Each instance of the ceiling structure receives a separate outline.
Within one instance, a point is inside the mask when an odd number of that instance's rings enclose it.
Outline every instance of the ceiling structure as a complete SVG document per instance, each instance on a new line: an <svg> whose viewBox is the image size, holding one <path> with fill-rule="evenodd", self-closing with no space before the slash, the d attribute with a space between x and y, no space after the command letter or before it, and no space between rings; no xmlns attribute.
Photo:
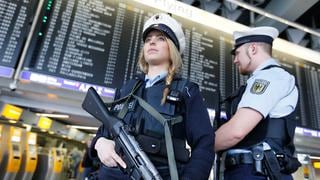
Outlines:
<svg viewBox="0 0 320 180"><path fill-rule="evenodd" d="M302 1L300 0L179 0L185 3L199 8L242 24L253 27L266 25L275 27L279 30L281 38L308 48L312 49L316 51L320 51L320 0L314 0ZM311 31L316 33L310 33Z"/></svg>

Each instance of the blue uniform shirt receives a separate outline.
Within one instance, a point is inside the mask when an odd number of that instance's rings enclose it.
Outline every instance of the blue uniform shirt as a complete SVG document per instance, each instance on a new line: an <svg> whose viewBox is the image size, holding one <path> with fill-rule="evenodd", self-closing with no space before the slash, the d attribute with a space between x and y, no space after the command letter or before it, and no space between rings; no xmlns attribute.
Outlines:
<svg viewBox="0 0 320 180"><path fill-rule="evenodd" d="M268 115L272 118L277 118L286 116L293 112L296 106L298 99L298 91L295 85L295 78L290 74L281 68L273 68L262 70L264 68L270 65L280 65L274 59L270 59L262 64L253 72L251 76L247 81L247 86L245 91L238 106L238 109L244 107L251 108L259 112L265 119Z"/></svg>

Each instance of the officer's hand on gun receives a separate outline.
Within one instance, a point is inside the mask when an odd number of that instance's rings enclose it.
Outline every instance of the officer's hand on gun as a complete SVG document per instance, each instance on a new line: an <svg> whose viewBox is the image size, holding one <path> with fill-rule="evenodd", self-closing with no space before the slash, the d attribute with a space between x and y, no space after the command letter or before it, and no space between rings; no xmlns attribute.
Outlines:
<svg viewBox="0 0 320 180"><path fill-rule="evenodd" d="M95 145L95 148L97 152L99 158L102 163L108 167L117 167L118 165L118 164L123 168L125 169L126 168L126 164L118 154L116 153L115 148L115 142L112 140L110 140L102 137L98 139Z"/></svg>

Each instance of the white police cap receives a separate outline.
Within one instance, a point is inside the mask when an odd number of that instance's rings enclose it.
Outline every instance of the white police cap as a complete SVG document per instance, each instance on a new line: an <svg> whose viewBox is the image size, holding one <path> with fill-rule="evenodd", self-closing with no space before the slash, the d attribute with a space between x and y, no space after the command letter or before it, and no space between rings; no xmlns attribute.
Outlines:
<svg viewBox="0 0 320 180"><path fill-rule="evenodd" d="M233 33L233 37L235 42L234 48L231 52L231 54L234 54L236 49L240 47L241 45L252 42L263 42L272 45L273 40L278 37L279 33L279 31L275 28L267 26L262 26L260 27L252 28L248 30L244 31L236 31Z"/></svg>
<svg viewBox="0 0 320 180"><path fill-rule="evenodd" d="M156 14L146 21L143 28L143 40L144 42L149 32L154 29L158 30L164 33L167 37L171 39L176 46L180 53L181 54L182 54L185 48L185 44L186 44L185 40L185 36L184 34L181 26L177 21L167 14L163 13L158 13L160 14Z"/></svg>

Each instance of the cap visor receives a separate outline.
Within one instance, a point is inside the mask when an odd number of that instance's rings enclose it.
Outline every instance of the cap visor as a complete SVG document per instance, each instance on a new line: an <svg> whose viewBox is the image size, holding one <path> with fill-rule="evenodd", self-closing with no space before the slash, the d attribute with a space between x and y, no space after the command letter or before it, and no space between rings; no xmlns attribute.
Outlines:
<svg viewBox="0 0 320 180"><path fill-rule="evenodd" d="M235 55L236 48L233 48L230 52L231 55Z"/></svg>

